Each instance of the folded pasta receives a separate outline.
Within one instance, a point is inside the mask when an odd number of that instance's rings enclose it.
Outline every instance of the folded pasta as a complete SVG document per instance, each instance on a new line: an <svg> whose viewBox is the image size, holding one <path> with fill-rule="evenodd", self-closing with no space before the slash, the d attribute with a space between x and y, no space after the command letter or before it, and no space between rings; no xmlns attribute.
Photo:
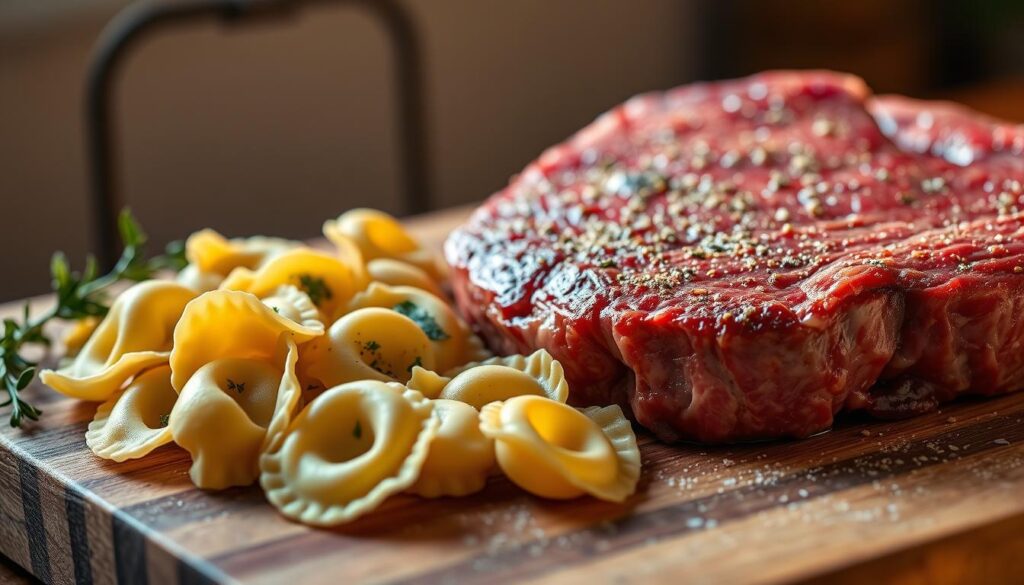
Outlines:
<svg viewBox="0 0 1024 585"><path fill-rule="evenodd" d="M260 459L260 482L269 500L286 517L311 525L332 526L350 521L374 509L388 497L409 487L418 477L440 423L434 412L433 404L417 392L406 390L399 384L365 380L329 389L299 414L288 428Z"/></svg>
<svg viewBox="0 0 1024 585"><path fill-rule="evenodd" d="M169 415L178 397L170 382L170 367L164 364L142 372L124 389L99 406L85 434L87 445L97 456L118 462L143 457L159 447L171 442L172 436L168 424Z"/></svg>
<svg viewBox="0 0 1024 585"><path fill-rule="evenodd" d="M334 323L325 336L304 347L300 369L304 382L326 388L358 380L396 381L405 384L410 378L414 367L419 366L434 370L435 352L429 338L417 324L408 317L390 310L379 308L364 308L349 313Z"/></svg>
<svg viewBox="0 0 1024 585"><path fill-rule="evenodd" d="M297 248L272 257L255 271L244 268L235 268L221 284L220 289L249 292L260 297L270 295L281 286L290 285L298 288L307 294L319 310L325 322L331 322L343 313L352 295L361 288L362 282L353 269L334 256L325 252L308 248Z"/></svg>
<svg viewBox="0 0 1024 585"><path fill-rule="evenodd" d="M183 387L169 418L169 427L175 442L190 453L193 463L188 473L196 486L205 489L223 489L228 487L250 485L258 476L258 456L287 427L299 404L302 391L294 371L298 348L288 333L281 333L276 356L242 357L227 355L215 357L192 374Z"/></svg>
<svg viewBox="0 0 1024 585"><path fill-rule="evenodd" d="M536 495L557 499L567 499L589 494L604 500L621 502L634 492L638 480L641 460L636 440L628 421L618 406L588 408L581 412L563 403L537 396L519 396L506 401L489 404L481 414L481 432L495 440L496 457L501 469L514 483Z"/></svg>
<svg viewBox="0 0 1024 585"><path fill-rule="evenodd" d="M42 381L59 392L74 398L92 401L106 401L132 377L146 369L167 362L173 339L172 333L187 304L196 296L194 291L175 282L154 280L137 284L124 291L115 302L108 313L70 364L57 370L45 370L39 375Z"/></svg>
<svg viewBox="0 0 1024 585"><path fill-rule="evenodd" d="M399 260L420 268L435 280L442 280L446 274L446 269L437 254L423 248L405 229L395 218L379 210L367 209L353 209L341 215L336 219L325 222L323 229L324 235L334 242L339 235L349 238L359 249L364 260L368 262L382 258Z"/></svg>
<svg viewBox="0 0 1024 585"><path fill-rule="evenodd" d="M246 238L228 239L211 229L204 229L192 234L186 241L185 255L190 264L178 274L177 281L199 292L205 292L217 288L225 277L236 268L256 269L268 259L276 255L299 246L298 242L283 239L258 236Z"/></svg>
<svg viewBox="0 0 1024 585"><path fill-rule="evenodd" d="M479 337L475 335L449 304L439 297L424 290L405 286L391 286L373 282L366 290L354 296L349 306L351 311L371 307L387 308L411 318L428 337L434 349L436 369L444 371L466 363L486 359L491 355L484 347Z"/></svg>
<svg viewBox="0 0 1024 585"><path fill-rule="evenodd" d="M467 404L449 400L434 400L434 410L441 422L437 434L430 445L428 454L416 483L407 490L424 497L433 498L445 496L464 496L482 490L485 486L488 475L495 463L493 440L480 431L479 411Z"/></svg>
<svg viewBox="0 0 1024 585"><path fill-rule="evenodd" d="M517 355L493 358L483 361L468 364L445 373L451 379L439 394L440 398L465 402L479 409L492 402L523 395L545 396L560 403L568 399L568 385L561 365L546 350L538 350L529 356Z"/></svg>
<svg viewBox="0 0 1024 585"><path fill-rule="evenodd" d="M276 355L280 334L288 334L298 345L324 334L323 324L318 321L297 322L277 312L250 293L226 290L206 292L188 304L173 331L174 347L170 354L173 387L180 391L192 375L202 366L222 357L268 358Z"/></svg>

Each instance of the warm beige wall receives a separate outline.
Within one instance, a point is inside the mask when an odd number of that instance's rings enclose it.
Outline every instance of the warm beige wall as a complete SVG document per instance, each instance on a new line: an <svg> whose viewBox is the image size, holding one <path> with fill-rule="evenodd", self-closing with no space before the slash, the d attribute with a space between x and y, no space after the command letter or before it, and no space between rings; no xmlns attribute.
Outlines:
<svg viewBox="0 0 1024 585"><path fill-rule="evenodd" d="M223 29L214 25L163 33L143 44L127 63L117 102L122 150L120 177L126 197L156 239L162 242L207 224L231 234L270 232L296 237L315 235L323 219L358 204L398 211L391 82L387 41L369 17L348 6L325 6L307 10L294 23ZM409 4L424 34L435 187L439 205L477 200L495 190L540 151L631 94L688 80L692 37L686 3L669 0L515 0L420 0ZM0 11L0 81L0 276L0 300L46 290L46 262L53 249L66 249L79 259L89 244L79 96L90 46L102 23L123 2L107 0L90 11L38 15L17 21Z"/></svg>

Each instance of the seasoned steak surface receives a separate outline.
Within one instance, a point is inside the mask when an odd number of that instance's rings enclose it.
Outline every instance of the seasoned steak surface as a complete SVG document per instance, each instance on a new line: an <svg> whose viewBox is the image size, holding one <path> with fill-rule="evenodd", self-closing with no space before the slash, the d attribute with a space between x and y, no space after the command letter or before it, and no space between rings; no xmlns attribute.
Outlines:
<svg viewBox="0 0 1024 585"><path fill-rule="evenodd" d="M828 428L840 409L859 409L880 417L900 417L923 412L962 393L995 394L1024 388L1024 129L990 120L955 106L888 97L874 99L859 78L826 72L774 72L736 81L694 85L634 98L608 113L563 144L550 149L490 199L446 243L458 304L496 350L508 353L547 347L565 366L575 404L620 402L661 438L719 442L808 435Z"/></svg>

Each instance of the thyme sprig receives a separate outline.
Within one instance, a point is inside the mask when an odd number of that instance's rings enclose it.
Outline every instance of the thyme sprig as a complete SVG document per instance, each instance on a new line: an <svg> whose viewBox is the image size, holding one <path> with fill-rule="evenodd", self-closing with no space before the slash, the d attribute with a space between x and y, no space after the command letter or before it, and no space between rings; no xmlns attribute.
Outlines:
<svg viewBox="0 0 1024 585"><path fill-rule="evenodd" d="M11 406L10 426L20 427L25 418L37 421L42 412L21 398L20 393L34 378L39 364L21 355L28 346L51 346L51 340L44 331L44 326L54 319L75 320L87 317L103 317L110 310L108 288L121 281L141 281L149 279L159 270L179 270L185 266L184 247L181 242L173 242L167 246L164 254L146 259L145 250L147 236L127 208L119 216L118 226L123 246L123 252L112 270L108 274L100 275L95 257L89 256L81 273L73 271L64 254L59 252L53 255L50 267L55 298L55 306L40 315L32 317L28 301L24 306L20 322L12 317L3 320L3 336L0 340L0 383L8 397L0 407Z"/></svg>

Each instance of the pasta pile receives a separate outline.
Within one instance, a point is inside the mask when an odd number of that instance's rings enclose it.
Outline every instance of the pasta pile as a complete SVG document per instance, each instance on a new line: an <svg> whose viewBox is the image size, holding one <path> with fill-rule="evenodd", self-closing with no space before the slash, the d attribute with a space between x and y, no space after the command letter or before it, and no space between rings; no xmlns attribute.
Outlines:
<svg viewBox="0 0 1024 585"><path fill-rule="evenodd" d="M311 525L330 526L353 520L400 491L425 497L462 496L480 491L496 468L525 490L548 498L571 498L586 494L619 503L635 491L641 460L633 431L618 406L578 410L566 404L569 390L561 364L543 349L528 356L493 357L444 298L444 263L410 237L395 219L379 211L357 209L325 223L323 232L336 249L327 252L275 238L227 239L210 229L194 233L185 244L189 265L173 279L139 282L119 295L105 319L78 322L67 338L70 360L59 369L42 372L42 380L57 391L82 400L101 402L85 436L95 455L118 462L141 457L173 441L191 455L190 478L199 488L214 490L260 482L270 502L286 517Z"/></svg>

